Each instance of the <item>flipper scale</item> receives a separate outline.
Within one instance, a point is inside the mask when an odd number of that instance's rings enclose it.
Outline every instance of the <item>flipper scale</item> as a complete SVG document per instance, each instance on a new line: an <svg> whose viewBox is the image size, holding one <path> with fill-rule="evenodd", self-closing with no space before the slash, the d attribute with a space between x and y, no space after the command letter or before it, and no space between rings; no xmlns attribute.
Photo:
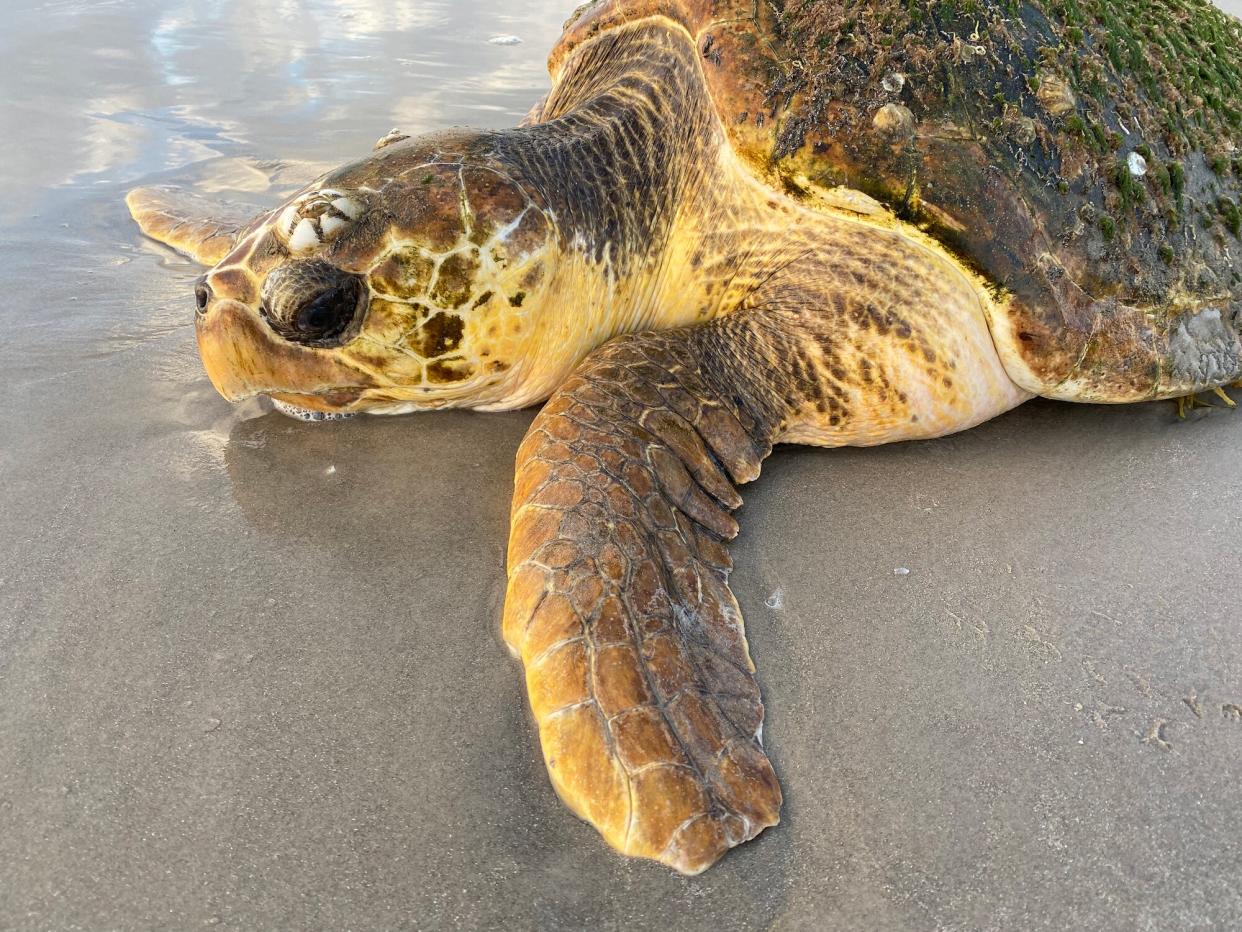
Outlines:
<svg viewBox="0 0 1242 932"><path fill-rule="evenodd" d="M778 426L775 406L762 385L746 386L753 373L725 372L746 398L725 397L711 385L710 370L735 365L726 353L700 339L703 327L621 337L593 353L541 411L519 453L510 548L510 580L504 620L505 638L525 662L528 690L551 780L566 803L624 853L656 859L686 874L700 873L726 851L778 822L782 791L758 738L763 712L738 606L726 583L731 563L722 542L738 532L731 512L741 501L728 477L754 476Z"/></svg>

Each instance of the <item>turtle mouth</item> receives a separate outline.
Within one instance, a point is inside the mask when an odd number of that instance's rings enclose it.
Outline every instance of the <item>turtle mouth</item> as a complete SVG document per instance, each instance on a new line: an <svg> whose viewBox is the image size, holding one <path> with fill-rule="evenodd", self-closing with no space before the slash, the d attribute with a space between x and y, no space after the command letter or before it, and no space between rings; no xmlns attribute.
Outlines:
<svg viewBox="0 0 1242 932"><path fill-rule="evenodd" d="M357 400L361 393L355 390L342 390L325 395L266 392L276 410L285 415L298 420L312 422L345 420L353 417L358 413L347 409Z"/></svg>
<svg viewBox="0 0 1242 932"><path fill-rule="evenodd" d="M337 421L351 419L357 415L353 412L316 410L300 407L273 397L269 396L276 410L285 415L295 419L307 422Z"/></svg>

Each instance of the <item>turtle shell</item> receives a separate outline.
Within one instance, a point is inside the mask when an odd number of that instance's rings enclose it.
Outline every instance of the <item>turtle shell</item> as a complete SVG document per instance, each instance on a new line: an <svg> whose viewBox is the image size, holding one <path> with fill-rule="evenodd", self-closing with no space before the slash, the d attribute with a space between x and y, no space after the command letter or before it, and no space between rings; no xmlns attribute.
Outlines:
<svg viewBox="0 0 1242 932"><path fill-rule="evenodd" d="M665 16L683 25L697 43L710 92L735 151L773 186L808 200L839 185L863 191L936 238L994 286L1007 335L1025 388L1066 397L1125 400L1171 393L1168 369L1179 319L1211 309L1235 344L1242 307L1242 273L1233 256L1242 250L1242 155L1233 142L1242 134L1242 25L1204 0L1161 0L1120 4L1102 0L911 3L906 0L770 0L600 0L577 11L552 57L552 73L577 44L604 30L649 16ZM1199 327L1207 340L1222 339L1219 327ZM1190 382L1210 382L1199 366Z"/></svg>

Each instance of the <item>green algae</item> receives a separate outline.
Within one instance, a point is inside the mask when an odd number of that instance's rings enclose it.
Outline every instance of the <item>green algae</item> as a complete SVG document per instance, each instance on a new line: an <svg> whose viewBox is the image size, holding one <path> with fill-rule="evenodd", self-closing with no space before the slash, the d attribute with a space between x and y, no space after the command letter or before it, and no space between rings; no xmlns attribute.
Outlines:
<svg viewBox="0 0 1242 932"><path fill-rule="evenodd" d="M757 7L784 59L801 67L769 75L769 118L775 127L772 161L798 157L808 138L843 140L841 148L819 142L825 156L800 170L819 183L847 179L983 266L1017 274L1016 261L970 230L999 229L1000 222L979 212L994 207L989 200L943 200L954 189L954 163L929 164L917 137L899 155L870 144L870 115L891 100L912 110L919 125L960 135L987 153L980 181L992 170L1011 180L1017 196L1058 245L1058 262L1075 268L1084 289L1147 303L1185 297L1198 289L1198 268L1230 265L1225 239L1235 231L1242 194L1242 157L1232 144L1242 126L1242 25L1204 0L1046 0L1042 2L889 0L775 0ZM886 93L882 78L896 71L907 78L898 91ZM1078 225L1075 214L1083 204L1093 207L1092 222ZM920 212L920 195L940 209Z"/></svg>

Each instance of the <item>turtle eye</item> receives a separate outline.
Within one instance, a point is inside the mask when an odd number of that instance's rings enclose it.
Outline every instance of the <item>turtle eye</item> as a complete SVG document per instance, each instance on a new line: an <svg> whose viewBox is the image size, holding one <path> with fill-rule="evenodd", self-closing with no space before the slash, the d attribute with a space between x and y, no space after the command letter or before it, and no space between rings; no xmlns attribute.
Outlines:
<svg viewBox="0 0 1242 932"><path fill-rule="evenodd" d="M317 339L336 335L343 329L342 324L346 323L352 318L357 295L347 293L350 289L337 287L312 299L297 312L293 321L295 329L305 336Z"/></svg>
<svg viewBox="0 0 1242 932"><path fill-rule="evenodd" d="M287 341L309 346L330 347L343 345L355 334L366 307L366 288L359 276L346 272L319 260L291 264L274 270L264 283L260 313L269 326Z"/></svg>
<svg viewBox="0 0 1242 932"><path fill-rule="evenodd" d="M194 291L197 311L200 315L205 312L212 294L210 286L206 282L205 277L202 277L196 282Z"/></svg>

